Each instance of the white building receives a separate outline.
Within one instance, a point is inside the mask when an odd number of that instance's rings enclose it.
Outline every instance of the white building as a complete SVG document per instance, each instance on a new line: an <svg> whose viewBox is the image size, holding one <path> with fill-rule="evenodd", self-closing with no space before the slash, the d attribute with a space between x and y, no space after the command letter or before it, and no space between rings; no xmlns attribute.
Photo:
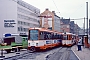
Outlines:
<svg viewBox="0 0 90 60"><path fill-rule="evenodd" d="M19 33L17 34L21 33L25 33L28 34L28 28L33 27L39 27L39 17L38 17L40 14L40 9L37 8L21 0L0 0L0 36L1 38L3 34L10 33Z"/></svg>
<svg viewBox="0 0 90 60"><path fill-rule="evenodd" d="M60 32L60 17L56 15L54 15L54 30Z"/></svg>
<svg viewBox="0 0 90 60"><path fill-rule="evenodd" d="M60 32L60 17L56 15L55 11L52 11L53 14L54 12L54 30Z"/></svg>

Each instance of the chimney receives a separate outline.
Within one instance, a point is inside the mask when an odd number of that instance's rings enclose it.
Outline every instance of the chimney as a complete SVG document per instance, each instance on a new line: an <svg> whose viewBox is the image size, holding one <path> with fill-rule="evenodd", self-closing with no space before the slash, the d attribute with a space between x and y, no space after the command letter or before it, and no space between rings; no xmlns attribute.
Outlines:
<svg viewBox="0 0 90 60"><path fill-rule="evenodd" d="M55 11L53 11L52 12L55 16Z"/></svg>
<svg viewBox="0 0 90 60"><path fill-rule="evenodd" d="M46 10L49 10L47 7Z"/></svg>

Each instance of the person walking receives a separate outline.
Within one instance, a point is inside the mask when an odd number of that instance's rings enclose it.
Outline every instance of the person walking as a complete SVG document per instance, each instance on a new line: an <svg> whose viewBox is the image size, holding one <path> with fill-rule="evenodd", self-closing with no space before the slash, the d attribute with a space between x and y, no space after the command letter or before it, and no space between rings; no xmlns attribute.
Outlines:
<svg viewBox="0 0 90 60"><path fill-rule="evenodd" d="M82 43L82 39L80 37L77 44L78 48L78 51L82 51L81 47Z"/></svg>

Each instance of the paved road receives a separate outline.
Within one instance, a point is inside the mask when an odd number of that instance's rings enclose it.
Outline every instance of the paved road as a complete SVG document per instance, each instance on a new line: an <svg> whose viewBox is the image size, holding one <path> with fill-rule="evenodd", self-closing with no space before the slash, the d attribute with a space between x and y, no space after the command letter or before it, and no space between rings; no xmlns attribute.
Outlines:
<svg viewBox="0 0 90 60"><path fill-rule="evenodd" d="M26 51L21 51L20 54L13 53L5 54L4 53L5 57L6 58L8 59L3 59L6 60L14 60L12 59L17 60L17 59L20 60L62 60L60 59L65 60L78 60L78 59L71 50L70 48L66 48L58 47L60 48L56 48L48 51L42 52L38 52L30 53ZM8 58L8 57L9 57L10 58Z"/></svg>
<svg viewBox="0 0 90 60"><path fill-rule="evenodd" d="M69 60L79 60L73 52L71 49L70 54Z"/></svg>
<svg viewBox="0 0 90 60"><path fill-rule="evenodd" d="M79 60L75 55L71 49L72 48L66 48L68 47L60 49L58 51L51 55L48 55L46 60Z"/></svg>

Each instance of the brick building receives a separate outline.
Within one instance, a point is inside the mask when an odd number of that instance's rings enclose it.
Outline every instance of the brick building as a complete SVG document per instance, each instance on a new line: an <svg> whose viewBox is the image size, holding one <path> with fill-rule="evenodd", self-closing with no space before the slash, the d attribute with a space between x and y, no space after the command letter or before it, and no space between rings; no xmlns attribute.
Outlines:
<svg viewBox="0 0 90 60"><path fill-rule="evenodd" d="M61 21L60 26L61 24L60 30L61 28L61 32L70 32L70 19L62 19L64 18L60 19Z"/></svg>

